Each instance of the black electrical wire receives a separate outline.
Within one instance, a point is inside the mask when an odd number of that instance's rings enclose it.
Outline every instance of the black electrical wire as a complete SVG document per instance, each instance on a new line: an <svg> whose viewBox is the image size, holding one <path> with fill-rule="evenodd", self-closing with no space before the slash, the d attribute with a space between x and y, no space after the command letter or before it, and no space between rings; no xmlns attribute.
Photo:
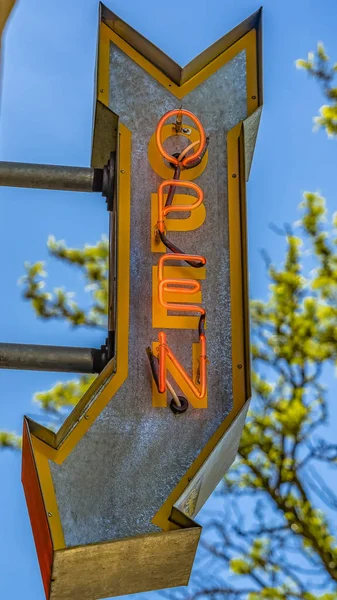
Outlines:
<svg viewBox="0 0 337 600"><path fill-rule="evenodd" d="M179 247L172 243L163 232L158 231L160 239L165 246L174 253L185 254L185 252L179 249ZM207 150L210 138L207 136L205 145L201 154L196 160L191 163L185 168L188 169L192 168L198 165L201 161L205 154ZM165 205L165 207L172 206L173 201L176 190L176 186L171 185L169 189ZM179 163L174 167L174 172L173 179L178 180L180 179L181 167ZM202 262L194 261L189 261L185 261L189 265L195 268L200 268L204 265ZM172 156L177 157L177 154Z"/></svg>
<svg viewBox="0 0 337 600"><path fill-rule="evenodd" d="M159 362L158 358L154 355L150 347L147 347L146 350L147 354L150 364L152 375L158 390L159 392Z"/></svg>

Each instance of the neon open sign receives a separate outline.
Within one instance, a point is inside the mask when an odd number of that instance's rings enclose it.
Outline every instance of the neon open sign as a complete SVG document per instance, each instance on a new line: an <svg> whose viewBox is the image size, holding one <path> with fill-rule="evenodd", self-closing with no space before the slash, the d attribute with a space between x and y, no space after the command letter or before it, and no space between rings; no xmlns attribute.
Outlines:
<svg viewBox="0 0 337 600"><path fill-rule="evenodd" d="M193 373L192 378L175 355L167 341L167 334L161 330L158 335L158 341L148 352L153 378L158 393L165 396L168 390L172 396L170 407L174 412L181 413L187 409L189 400L193 407L203 408L207 406L207 350L205 329L206 309L193 301L193 296L201 293L201 285L199 280L190 278L190 271L185 278L181 276L181 263L186 264L194 270L204 269L207 259L200 255L187 253L176 246L167 236L168 214L173 213L190 213L190 217L180 220L180 231L185 225L185 231L201 226L205 217L191 227L188 221L194 212L203 205L204 195L202 189L194 181L179 180L183 171L191 170L191 179L196 177L201 173L197 171L193 174L192 170L202 162L206 154L208 143L203 126L197 117L190 111L179 109L167 112L159 121L155 134L155 142L161 157L167 161L174 172L172 178L164 180L158 187L157 198L157 219L155 229L155 241L157 245L161 242L167 252L158 260L158 266L154 274L156 281L154 289L160 307L164 310L167 318L167 311L192 315L197 314L199 339L193 354ZM175 134L192 134L192 128L182 123L183 116L189 118L196 127L197 138L184 148L180 153L170 154L165 150L163 137L172 129ZM154 326L179 328L179 322L159 318L159 323L155 321ZM187 396L179 396L167 377L167 370ZM196 195L184 196L184 202L179 203L180 196L176 195L176 190L182 188L190 190ZM168 126L164 124L172 117L176 117L176 123ZM173 267L169 268L167 264L173 261ZM175 197L179 201L174 204ZM154 406L158 405L154 399Z"/></svg>

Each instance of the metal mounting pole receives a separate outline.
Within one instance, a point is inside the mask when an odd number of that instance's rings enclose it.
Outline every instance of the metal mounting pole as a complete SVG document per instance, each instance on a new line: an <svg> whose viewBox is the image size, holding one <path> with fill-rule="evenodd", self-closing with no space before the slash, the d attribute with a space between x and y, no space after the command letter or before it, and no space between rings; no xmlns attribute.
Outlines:
<svg viewBox="0 0 337 600"><path fill-rule="evenodd" d="M41 371L83 373L98 373L102 371L107 362L107 354L106 347L102 345L101 349L74 347L51 346L23 344L0 343L0 369L32 370Z"/></svg>
<svg viewBox="0 0 337 600"><path fill-rule="evenodd" d="M102 191L103 173L103 169L97 169L81 167L73 167L24 163L8 162L0 162L0 185L4 186L25 188L46 189L89 192L96 191Z"/></svg>
<svg viewBox="0 0 337 600"><path fill-rule="evenodd" d="M59 190L81 192L102 192L102 196L106 198L108 210L112 210L114 188L115 172L115 160L114 153L111 153L110 157L106 165L102 168L73 167L65 166L0 161L0 186L41 189Z"/></svg>
<svg viewBox="0 0 337 600"><path fill-rule="evenodd" d="M109 160L103 168L95 168L75 167L9 162L0 162L0 186L85 192L101 192L106 199L108 211L112 212L114 208L113 204L115 175L115 153L111 152ZM0 343L0 369L34 370L43 371L81 373L100 373L114 354L114 321L109 315L109 328L107 342L100 350L89 348ZM110 283L109 292L109 302L112 307L114 287ZM110 266L114 263L110 256ZM115 242L111 245L115 249Z"/></svg>

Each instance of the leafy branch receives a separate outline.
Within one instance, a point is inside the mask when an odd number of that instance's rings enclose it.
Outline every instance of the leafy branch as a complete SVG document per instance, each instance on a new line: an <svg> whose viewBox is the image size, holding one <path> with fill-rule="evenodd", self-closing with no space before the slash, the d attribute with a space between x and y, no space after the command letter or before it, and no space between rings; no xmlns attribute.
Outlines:
<svg viewBox="0 0 337 600"><path fill-rule="evenodd" d="M108 282L107 278L108 270L108 239L102 238L95 246L85 245L83 249L68 248L63 241L57 241L51 235L48 240L47 245L51 255L65 263L79 268L85 281L84 289L91 294L93 302L89 311L80 308L73 298L73 294L61 288L55 288L52 293L44 291L46 274L44 267L44 263L40 261L33 264L25 263L26 274L20 279L24 287L23 294L25 299L29 300L37 316L44 319L56 318L68 322L73 326L106 327L107 314Z"/></svg>
<svg viewBox="0 0 337 600"><path fill-rule="evenodd" d="M320 110L320 116L315 117L314 120L318 128L324 128L330 137L337 135L337 87L333 86L337 72L337 63L332 65L322 43L318 43L316 53L310 52L307 59L297 59L296 64L297 68L305 70L318 81L329 104L322 106Z"/></svg>

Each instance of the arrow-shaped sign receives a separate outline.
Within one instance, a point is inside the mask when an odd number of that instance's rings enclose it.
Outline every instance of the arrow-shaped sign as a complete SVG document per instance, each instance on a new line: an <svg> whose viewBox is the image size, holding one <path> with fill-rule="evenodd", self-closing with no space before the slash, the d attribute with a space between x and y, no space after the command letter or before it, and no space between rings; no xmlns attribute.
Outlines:
<svg viewBox="0 0 337 600"><path fill-rule="evenodd" d="M56 434L26 418L23 451L23 481L47 597L53 600L78 598L85 600L187 584L201 529L192 520L234 459L237 450L250 395L250 371L245 210L245 183L250 169L262 102L261 75L261 12L256 13L184 67L180 67L102 5L99 39L97 94L92 167L103 167L113 150L116 154L116 190L111 221L114 242L111 264L114 271L109 318L116 328L115 355ZM149 367L146 347L159 369L167 359L167 372L158 387ZM194 307L205 307L206 319L207 357L204 367L200 317L201 311ZM168 196L175 191L172 206L191 207L181 220L177 212L170 214ZM182 395L189 401L186 412L169 409L172 396L174 405ZM175 244L176 260L167 260L165 253ZM175 175L178 184L160 188ZM208 377L204 395L201 391L203 376ZM200 257L206 258L200 269L194 268ZM201 139L202 129L209 138L208 146ZM184 311L191 302L195 311ZM185 301L180 310L173 303Z"/></svg>

